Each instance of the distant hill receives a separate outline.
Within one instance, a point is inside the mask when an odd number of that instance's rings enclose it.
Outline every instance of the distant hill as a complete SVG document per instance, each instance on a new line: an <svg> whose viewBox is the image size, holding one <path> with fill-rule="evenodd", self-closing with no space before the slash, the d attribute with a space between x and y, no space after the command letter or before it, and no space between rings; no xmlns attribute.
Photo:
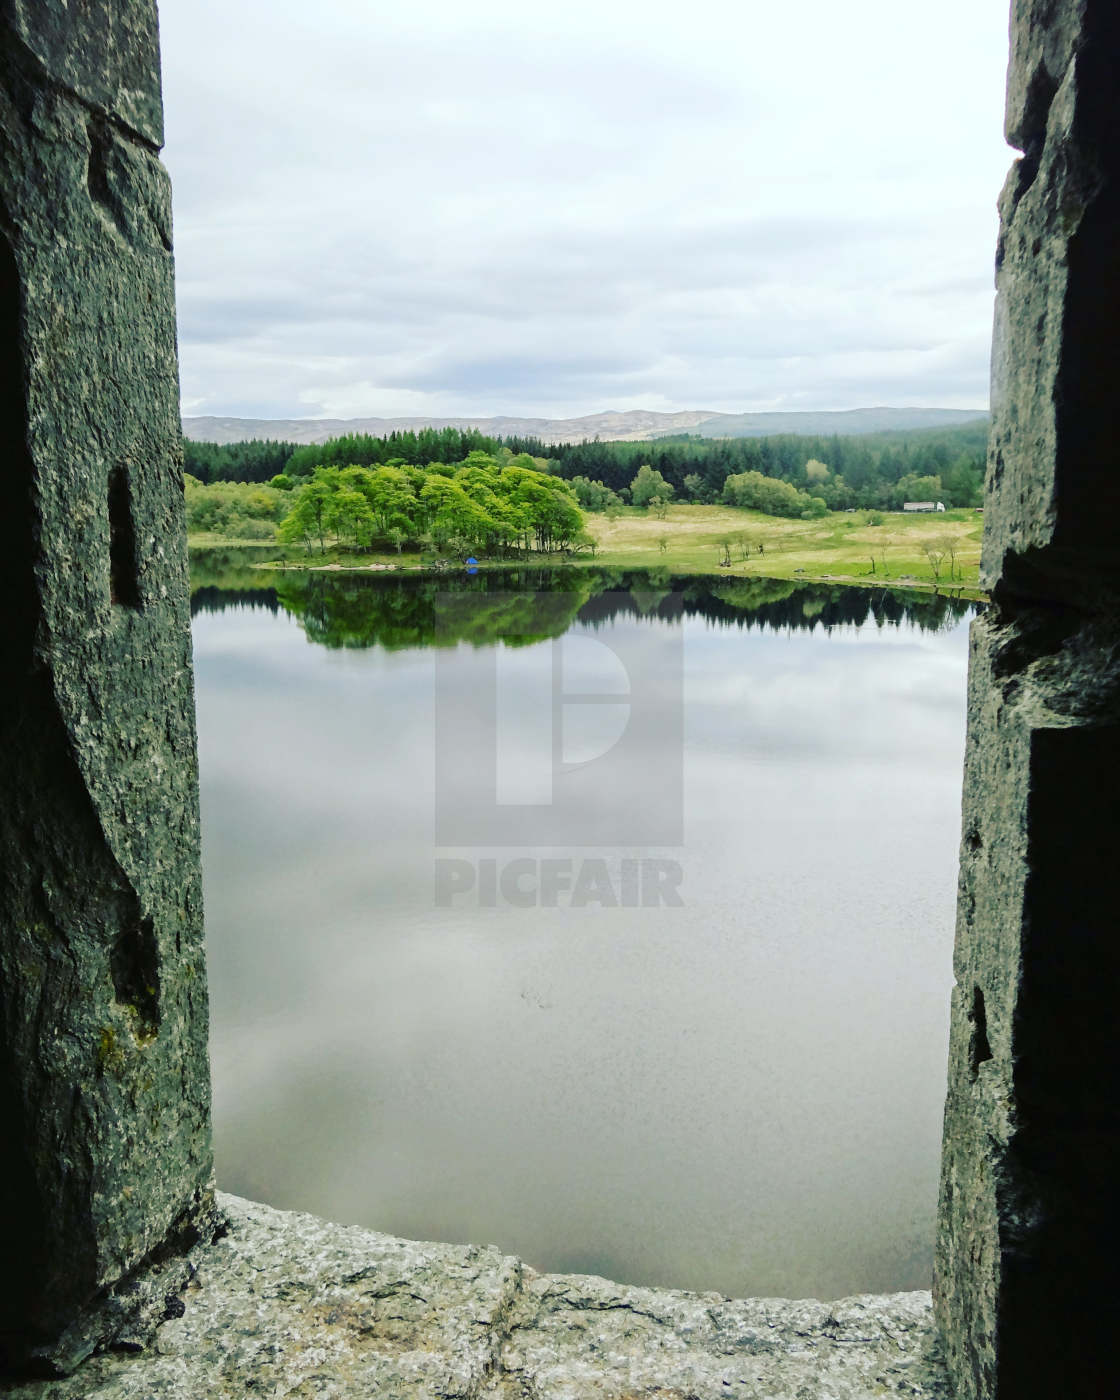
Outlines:
<svg viewBox="0 0 1120 1400"><path fill-rule="evenodd" d="M988 417L987 411L914 408L873 408L830 412L714 413L702 410L662 413L639 410L606 412L569 419L494 417L311 419L260 419L202 416L183 417L183 434L196 441L223 444L240 441L269 439L302 444L319 443L348 434L367 434L380 437L392 432L447 427L476 429L493 437L533 437L549 443L576 443L598 437L605 441L638 441L683 433L712 437L760 436L777 434L848 435L885 431L951 426Z"/></svg>
<svg viewBox="0 0 1120 1400"><path fill-rule="evenodd" d="M904 407L900 408L879 407L842 411L802 412L779 412L711 415L690 431L706 437L768 436L782 434L813 435L859 435L880 432L949 427L989 418L988 411Z"/></svg>

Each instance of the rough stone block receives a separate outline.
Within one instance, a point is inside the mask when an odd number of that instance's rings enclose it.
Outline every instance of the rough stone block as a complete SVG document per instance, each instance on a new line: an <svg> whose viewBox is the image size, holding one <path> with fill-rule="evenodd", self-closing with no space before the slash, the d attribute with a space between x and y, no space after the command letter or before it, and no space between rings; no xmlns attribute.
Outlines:
<svg viewBox="0 0 1120 1400"><path fill-rule="evenodd" d="M913 1400L950 1400L926 1293L855 1297L838 1302L726 1299L718 1295L626 1287L588 1276L540 1275L496 1248L414 1243L222 1196L231 1229L215 1246L196 1251L190 1284L166 1299L164 1322L149 1350L93 1358L75 1378L0 1387L7 1400L238 1400L248 1395L356 1400L390 1396L405 1400L727 1400L870 1400L874 1396L904 1395Z"/></svg>
<svg viewBox="0 0 1120 1400"><path fill-rule="evenodd" d="M23 50L17 59L41 87L52 87L76 96L87 109L115 119L155 150L163 144L161 78L156 0L0 0L0 28L7 47Z"/></svg>
<svg viewBox="0 0 1120 1400"><path fill-rule="evenodd" d="M996 609L974 624L960 891L935 1293L938 1319L960 1400L1011 1400L1052 1393L1087 1399L1108 1393L1113 1362L1109 1341L1117 1297L1114 1275L1120 1233L1114 1190L1120 1175L1120 1042L1115 1033L1115 999L1120 980L1120 940L1116 938L1115 869L1120 842L1120 648L1116 625L1065 609L1043 613L1037 607L1012 618Z"/></svg>
<svg viewBox="0 0 1120 1400"><path fill-rule="evenodd" d="M145 1261L196 1236L211 1208L206 995L198 850L198 808L168 182L153 150L159 101L154 9L150 3L91 5L42 0L5 6L0 24L0 429L6 488L0 523L0 647L6 678L0 701L0 1110L5 1147L0 1159L0 1350L11 1360L71 1365L102 1337L105 1299Z"/></svg>
<svg viewBox="0 0 1120 1400"><path fill-rule="evenodd" d="M988 469L982 579L988 588L1041 599L1060 596L1079 604L1120 590L1114 521L1120 509L1120 475L1115 470L1116 337L1120 316L1120 103L1120 11L1112 0L1017 0L1013 7L1007 124L1008 139L1024 153L1011 171L1001 197L992 389L993 426Z"/></svg>
<svg viewBox="0 0 1120 1400"><path fill-rule="evenodd" d="M1114 524L1120 504L1115 425L1120 379L1120 12L1112 0L1017 0L1013 6L1006 132L1022 152L1001 196L993 370L993 409L982 572L994 605L973 627L954 996L934 1296L950 1372L961 1400L1027 1400L1047 1394L1090 1400L1112 1392L1111 1321L1118 1305L1115 1182L1120 1176L1120 1043L1115 1034L1115 998L1120 979L1113 873L1120 836L1120 554Z"/></svg>

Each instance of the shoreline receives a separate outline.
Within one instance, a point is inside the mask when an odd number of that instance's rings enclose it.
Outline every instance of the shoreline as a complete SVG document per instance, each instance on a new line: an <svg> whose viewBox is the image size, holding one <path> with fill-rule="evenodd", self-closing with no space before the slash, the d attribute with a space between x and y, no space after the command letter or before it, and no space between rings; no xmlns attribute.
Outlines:
<svg viewBox="0 0 1120 1400"><path fill-rule="evenodd" d="M594 569L665 573L669 577L771 581L800 585L830 585L871 589L902 590L962 598L977 602L990 602L989 594L975 581L935 581L908 576L888 577L868 573L860 575L811 571L800 568L787 572L773 572L751 567L741 560L726 567L701 566L638 552L636 556L600 555L593 558L559 559L549 555L510 560L480 560L472 569L477 573L506 571L523 567L563 570L589 570ZM362 575L375 574L421 575L435 577L467 573L466 566L460 562L441 565L373 559L365 563L328 558L319 564L310 560L279 558L243 561L243 567L270 573L289 572ZM237 554L270 549L274 543L266 541L196 539L187 541L191 554L222 552Z"/></svg>

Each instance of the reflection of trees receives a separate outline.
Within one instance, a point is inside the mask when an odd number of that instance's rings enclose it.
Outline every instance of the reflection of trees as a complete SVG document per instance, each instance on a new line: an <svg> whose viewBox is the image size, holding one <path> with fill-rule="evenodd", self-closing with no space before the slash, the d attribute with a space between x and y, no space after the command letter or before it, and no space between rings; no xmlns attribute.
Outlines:
<svg viewBox="0 0 1120 1400"><path fill-rule="evenodd" d="M871 589L839 585L797 585L788 581L754 579L708 587L695 599L686 583L684 613L703 616L710 622L731 627L782 630L828 630L842 626L890 626L913 625L924 631L943 631L971 615L977 604L965 599L914 590Z"/></svg>
<svg viewBox="0 0 1120 1400"><path fill-rule="evenodd" d="M262 591L264 583L271 584L272 577L254 565L276 560L279 556L275 545L256 548L241 546L230 548L220 546L190 549L190 579L192 598L192 609L196 609L199 591L206 588L218 591L240 590L248 592Z"/></svg>
<svg viewBox="0 0 1120 1400"><path fill-rule="evenodd" d="M797 592L808 594L813 591L788 580L761 578L731 580L711 589L711 597L739 611L754 612L771 603L781 603Z"/></svg>
<svg viewBox="0 0 1120 1400"><path fill-rule="evenodd" d="M465 642L480 646L503 640L512 647L564 635L591 592L591 583L578 572L566 572L559 577L568 586L543 588L535 575L513 579L503 571L468 579L457 576L408 580L347 575L284 574L277 580L276 595L285 609L301 621L309 640L333 648L361 648L377 645L389 650L429 646L450 646Z"/></svg>
<svg viewBox="0 0 1120 1400"><path fill-rule="evenodd" d="M263 588L259 586L261 576L259 572L253 576L257 587L241 587L232 581L229 587L210 584L194 587L191 594L191 617L202 613L221 613L235 608L262 609L275 614L282 610L275 588Z"/></svg>
<svg viewBox="0 0 1120 1400"><path fill-rule="evenodd" d="M622 619L699 617L716 627L774 630L828 630L840 626L916 626L925 631L940 631L969 616L975 605L969 601L937 593L824 585L799 585L789 580L672 578L664 571L626 571L590 568L501 570L470 576L455 574L416 577L302 572L269 573L242 567L224 573L209 567L192 595L192 612L215 612L230 607L282 608L300 621L310 641L332 648L384 647L389 650L468 643L481 646L503 639L510 646L560 636L576 621L594 628Z"/></svg>

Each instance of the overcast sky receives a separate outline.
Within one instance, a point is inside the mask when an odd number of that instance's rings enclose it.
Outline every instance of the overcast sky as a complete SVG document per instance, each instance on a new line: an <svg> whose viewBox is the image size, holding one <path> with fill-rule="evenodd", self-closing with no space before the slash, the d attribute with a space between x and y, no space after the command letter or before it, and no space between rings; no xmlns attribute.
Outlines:
<svg viewBox="0 0 1120 1400"><path fill-rule="evenodd" d="M490 413L568 416L611 408L824 409L879 405L986 406L997 198L1011 155L1001 137L1008 0L946 0L924 7L893 0L691 0L667 5L655 0L394 0L160 0L169 167L173 178L184 413L283 417Z"/></svg>

